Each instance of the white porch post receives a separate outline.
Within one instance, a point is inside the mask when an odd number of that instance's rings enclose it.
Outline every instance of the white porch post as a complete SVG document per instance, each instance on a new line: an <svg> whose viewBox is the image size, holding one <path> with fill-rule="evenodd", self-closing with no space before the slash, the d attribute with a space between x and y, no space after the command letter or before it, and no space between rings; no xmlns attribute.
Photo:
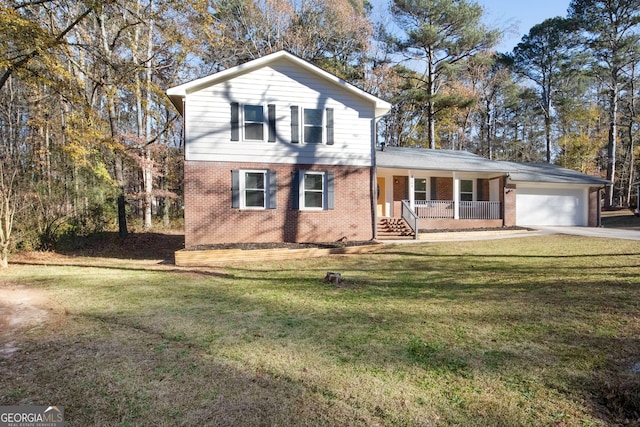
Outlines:
<svg viewBox="0 0 640 427"><path fill-rule="evenodd" d="M453 178L453 185L454 207L454 219L456 220L460 219L460 180L456 173L454 171Z"/></svg>
<svg viewBox="0 0 640 427"><path fill-rule="evenodd" d="M411 171L408 171L409 179L409 201L411 209L415 212L415 191L414 193L415 187L415 179Z"/></svg>

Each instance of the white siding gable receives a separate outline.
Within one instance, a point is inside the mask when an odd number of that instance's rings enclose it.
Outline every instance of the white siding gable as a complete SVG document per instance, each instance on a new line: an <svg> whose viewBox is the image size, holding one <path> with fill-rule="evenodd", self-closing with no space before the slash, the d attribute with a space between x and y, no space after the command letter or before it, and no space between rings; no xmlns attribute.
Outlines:
<svg viewBox="0 0 640 427"><path fill-rule="evenodd" d="M287 60L278 60L268 65L187 94L185 102L185 130L186 134L185 159L195 161L265 162L270 163L347 165L368 166L372 164L372 155L374 140L375 104L363 98L356 96L335 83L325 80ZM239 141L231 141L231 105L234 101L239 103L242 111L242 105L263 105L266 120L268 104L275 104L276 122L276 143L268 143L266 137L268 130L265 124L265 141L244 141L242 129ZM334 112L334 145L291 143L291 106L298 106L300 113L300 129L302 129L302 112L304 108L322 109L332 108Z"/></svg>

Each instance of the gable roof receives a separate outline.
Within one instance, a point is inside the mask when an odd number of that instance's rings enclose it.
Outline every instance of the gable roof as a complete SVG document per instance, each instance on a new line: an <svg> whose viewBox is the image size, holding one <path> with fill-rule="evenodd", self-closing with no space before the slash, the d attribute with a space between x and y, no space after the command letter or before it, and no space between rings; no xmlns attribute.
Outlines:
<svg viewBox="0 0 640 427"><path fill-rule="evenodd" d="M202 78L197 79L169 89L166 92L171 101L181 114L183 114L183 100L188 94L230 79L235 77L272 64L278 61L283 60L288 61L312 73L318 78L339 86L356 97L362 98L375 105L375 116L380 117L386 114L391 108L391 104L350 84L336 76L323 70L315 65L292 54L286 51L279 51L262 57L216 73Z"/></svg>
<svg viewBox="0 0 640 427"><path fill-rule="evenodd" d="M381 167L399 169L493 173L508 175L510 180L516 182L537 182L565 184L609 185L610 181L558 166L544 163L522 163L490 160L466 151L450 150L436 150L420 148L386 147L384 151L376 150L376 166Z"/></svg>

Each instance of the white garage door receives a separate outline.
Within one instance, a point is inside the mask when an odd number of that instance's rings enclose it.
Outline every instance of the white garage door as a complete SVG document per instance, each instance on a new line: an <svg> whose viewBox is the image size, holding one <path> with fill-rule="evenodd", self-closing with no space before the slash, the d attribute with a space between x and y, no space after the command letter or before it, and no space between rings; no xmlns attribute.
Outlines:
<svg viewBox="0 0 640 427"><path fill-rule="evenodd" d="M521 226L588 226L588 212L587 193L586 189L564 188L547 188L525 187L518 186L516 196L516 225Z"/></svg>

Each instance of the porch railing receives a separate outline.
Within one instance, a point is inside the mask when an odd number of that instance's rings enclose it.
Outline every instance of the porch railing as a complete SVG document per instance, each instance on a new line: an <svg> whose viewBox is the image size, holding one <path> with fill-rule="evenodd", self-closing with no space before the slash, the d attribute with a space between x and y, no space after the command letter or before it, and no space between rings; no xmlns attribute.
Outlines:
<svg viewBox="0 0 640 427"><path fill-rule="evenodd" d="M460 202L459 219L475 219L486 220L501 219L502 215L501 202L479 201L474 202L464 201ZM455 216L455 202L450 200L444 201L421 201L415 200L415 212L418 218L431 219L453 219Z"/></svg>
<svg viewBox="0 0 640 427"><path fill-rule="evenodd" d="M407 200L402 200L402 217L409 226L414 232L414 237L417 241L418 237L418 217L416 213L411 208Z"/></svg>
<svg viewBox="0 0 640 427"><path fill-rule="evenodd" d="M415 208L418 218L434 219L445 218L454 218L454 201L431 201L415 200Z"/></svg>
<svg viewBox="0 0 640 427"><path fill-rule="evenodd" d="M501 219L501 202L479 201L474 202L464 201L460 201L460 219L473 219L490 220Z"/></svg>

